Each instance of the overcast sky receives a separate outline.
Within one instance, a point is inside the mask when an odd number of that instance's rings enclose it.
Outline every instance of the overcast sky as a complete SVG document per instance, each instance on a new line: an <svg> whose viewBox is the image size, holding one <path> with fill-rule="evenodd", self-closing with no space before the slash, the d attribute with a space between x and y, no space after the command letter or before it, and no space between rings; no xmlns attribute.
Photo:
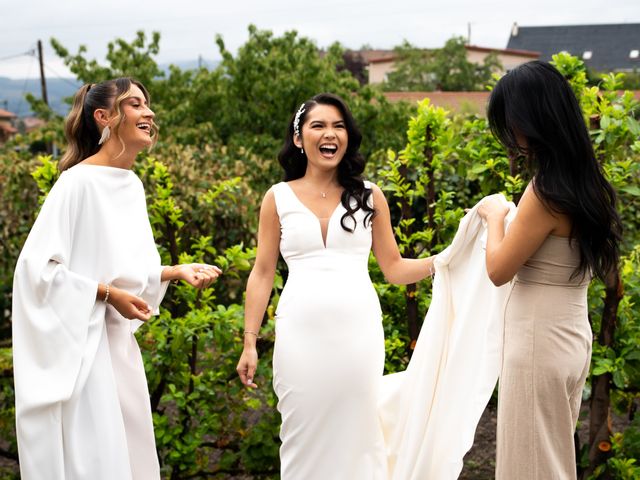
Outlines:
<svg viewBox="0 0 640 480"><path fill-rule="evenodd" d="M247 26L251 23L279 34L289 30L297 30L299 34L313 39L320 48L337 41L349 48L358 48L364 44L377 48L391 48L406 39L419 47L439 47L453 35L467 36L468 24L471 24L471 44L500 48L505 48L513 22L523 26L608 23L640 23L640 0L538 0L534 1L500 0L239 0L218 1L214 0L133 1L109 0L99 2L83 0L0 0L0 76L16 78L36 77L40 74L34 56L20 55L33 50L38 39L43 40L45 47L44 55L48 76L71 76L49 46L50 37L55 37L74 54L81 43L88 47L88 57L103 61L108 42L116 38L133 39L137 30L158 31L162 34L158 63L198 59L199 55L208 60L220 59L214 40L216 32L222 35L228 48L234 51L247 40Z"/></svg>

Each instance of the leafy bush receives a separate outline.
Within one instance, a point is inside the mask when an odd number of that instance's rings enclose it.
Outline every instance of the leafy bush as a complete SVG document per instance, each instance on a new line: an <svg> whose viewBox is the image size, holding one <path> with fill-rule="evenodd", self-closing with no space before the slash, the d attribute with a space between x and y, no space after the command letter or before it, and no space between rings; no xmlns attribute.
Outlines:
<svg viewBox="0 0 640 480"><path fill-rule="evenodd" d="M278 37L250 26L248 41L234 57L217 38L224 62L215 70L182 71L173 67L167 76L161 74L154 59L160 45L156 33L148 44L142 32L130 43L120 40L110 43L107 67L86 59L83 47L73 56L56 41L53 46L78 78L85 82L126 74L142 79L150 89L162 136L154 151L139 158L135 168L146 187L149 216L164 264L198 260L218 264L226 273L213 287L200 292L179 284L169 288L161 313L138 332L148 378L159 456L165 478L276 477L278 470L278 425L270 362L274 339L274 312L287 271L280 263L260 339L259 391L243 389L234 370L242 347L243 293L247 275L255 256L255 241L260 198L281 175L275 156L291 114L303 100L320 91L333 91L347 97L364 134L363 150L368 159L366 177L382 186L390 205L394 229L402 254L416 258L439 252L450 242L464 211L488 193L502 192L516 201L528 179L517 158L508 158L490 134L485 119L471 115L453 115L424 101L416 106L388 103L377 89L359 85L342 66L342 49L336 44L320 57L313 42L290 32ZM620 195L625 232L619 289L595 281L589 290L589 311L598 340L594 344L593 367L586 392L593 411L634 413L640 389L639 323L640 261L638 186L640 148L637 103L629 93L617 93L621 76L606 75L598 88L589 86L581 60L562 54L553 59L578 94L601 163ZM0 453L9 462L16 460L10 345L11 284L15 262L43 196L57 178L55 159L33 155L31 146L45 142L62 146L61 119L53 116L44 130L16 138L0 148L0 242L5 253L0 261ZM386 371L393 372L405 368L430 301L430 279L418 285L396 286L387 284L372 256L369 269L384 312ZM627 430L592 438L584 451L593 475L608 474L631 479L637 473L637 419ZM612 292L620 293L610 330L610 318L603 315L603 303L612 301ZM597 383L606 385L606 406L594 405ZM605 456L591 456L601 441L611 445ZM15 463L5 474L16 475Z"/></svg>

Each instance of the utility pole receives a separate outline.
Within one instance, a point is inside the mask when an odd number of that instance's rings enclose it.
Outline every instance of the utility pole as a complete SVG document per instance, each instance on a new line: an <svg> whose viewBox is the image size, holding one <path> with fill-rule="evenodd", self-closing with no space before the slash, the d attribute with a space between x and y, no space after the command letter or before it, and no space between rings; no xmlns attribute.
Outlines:
<svg viewBox="0 0 640 480"><path fill-rule="evenodd" d="M38 52L38 56L40 69L41 85L42 95L42 99L47 106L49 105L48 102L47 90L44 69L43 54L42 47L42 43L39 39L37 43Z"/></svg>
<svg viewBox="0 0 640 480"><path fill-rule="evenodd" d="M471 45L471 22L468 22L467 42L467 45Z"/></svg>
<svg viewBox="0 0 640 480"><path fill-rule="evenodd" d="M43 52L41 39L37 43L41 82L42 98L43 102L49 107L47 91L44 69ZM57 156L57 148L53 142L49 141L50 142L46 142L46 148L47 154Z"/></svg>

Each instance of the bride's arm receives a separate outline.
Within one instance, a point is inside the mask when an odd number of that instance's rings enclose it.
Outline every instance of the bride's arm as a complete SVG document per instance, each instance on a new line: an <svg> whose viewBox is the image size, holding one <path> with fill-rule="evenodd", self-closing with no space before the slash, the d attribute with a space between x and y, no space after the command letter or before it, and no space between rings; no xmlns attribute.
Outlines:
<svg viewBox="0 0 640 480"><path fill-rule="evenodd" d="M279 253L280 231L280 226L275 203L275 197L271 189L265 196L261 206L258 233L258 241L256 259L248 280L246 289L244 333L244 348L237 366L237 370L243 384L254 388L258 387L253 381L257 365L257 355L256 344L262 319L270 297Z"/></svg>
<svg viewBox="0 0 640 480"><path fill-rule="evenodd" d="M384 275L388 282L396 284L408 284L415 283L434 273L433 257L417 259L405 259L400 255L391 224L389 208L383 193L377 185L372 185L373 195L373 203L376 209L376 215L372 223L373 252Z"/></svg>

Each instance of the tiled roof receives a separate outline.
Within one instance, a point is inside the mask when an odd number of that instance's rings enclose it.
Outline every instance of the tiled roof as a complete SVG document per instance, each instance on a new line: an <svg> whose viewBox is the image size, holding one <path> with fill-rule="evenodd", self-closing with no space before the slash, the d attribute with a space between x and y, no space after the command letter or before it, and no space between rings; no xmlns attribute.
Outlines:
<svg viewBox="0 0 640 480"><path fill-rule="evenodd" d="M9 123L4 121L0 121L0 130L5 132L7 134L14 134L18 132L18 130Z"/></svg>
<svg viewBox="0 0 640 480"><path fill-rule="evenodd" d="M2 109L0 109L0 118L15 118L16 116L17 115L9 111Z"/></svg>
<svg viewBox="0 0 640 480"><path fill-rule="evenodd" d="M533 27L521 26L514 26L506 48L532 50L541 52L540 60L549 61L552 55L562 51L566 51L582 59L587 66L597 71L627 70L640 69L640 57L637 53L640 48L640 23L628 24L544 26ZM636 58L630 58L631 50L636 50ZM585 52L591 52L590 59L588 53L585 57Z"/></svg>
<svg viewBox="0 0 640 480"><path fill-rule="evenodd" d="M364 61L368 63L374 59L394 58L395 54L393 50L373 49L369 50L361 50L357 52L362 56Z"/></svg>
<svg viewBox="0 0 640 480"><path fill-rule="evenodd" d="M541 53L537 51L514 49L509 48L503 49L491 48L472 45L465 45L465 48L468 50L491 53L491 52L514 55L530 57L533 59L538 59Z"/></svg>
<svg viewBox="0 0 640 480"><path fill-rule="evenodd" d="M501 54L508 54L529 57L532 59L538 59L541 53L539 51L535 51L509 48L503 49L484 47L473 45L465 45L465 49L473 51ZM384 54L377 56L372 55L367 59L368 63L375 63L390 62L395 60L397 56L394 51L391 50L387 51L371 51L374 52L384 52ZM433 49L423 49L429 51Z"/></svg>

